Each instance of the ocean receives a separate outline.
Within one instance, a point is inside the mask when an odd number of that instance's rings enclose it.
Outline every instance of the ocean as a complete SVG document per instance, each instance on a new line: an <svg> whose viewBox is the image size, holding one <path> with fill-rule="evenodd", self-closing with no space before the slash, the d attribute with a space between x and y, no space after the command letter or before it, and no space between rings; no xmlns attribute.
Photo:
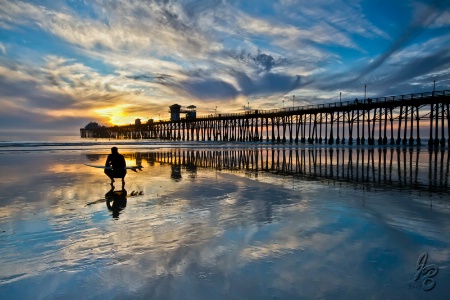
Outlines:
<svg viewBox="0 0 450 300"><path fill-rule="evenodd" d="M449 153L447 148L430 150L425 146L413 147L280 144L86 139L62 136L39 138L1 138L0 147L0 298L5 299L92 298L179 299L450 299L450 248ZM139 165L143 170L128 170L124 188L118 180L112 187L103 170L85 165L103 165L112 146L117 146L125 158L128 166Z"/></svg>

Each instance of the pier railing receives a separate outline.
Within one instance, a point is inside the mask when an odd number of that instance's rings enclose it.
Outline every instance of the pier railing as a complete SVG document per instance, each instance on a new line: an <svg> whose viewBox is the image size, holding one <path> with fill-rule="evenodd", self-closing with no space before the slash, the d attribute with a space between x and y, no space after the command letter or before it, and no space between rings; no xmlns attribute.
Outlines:
<svg viewBox="0 0 450 300"><path fill-rule="evenodd" d="M239 118L248 116L250 114L268 114L291 113L315 110L321 110L327 108L331 108L352 107L356 105L363 105L380 104L390 102L410 100L427 99L434 97L450 97L450 90L445 90L441 91L417 93L373 98L360 99L356 99L352 101L343 101L330 103L289 107L279 109L259 110L251 110L241 113L227 113L202 115L197 117L197 119L224 118ZM170 122L168 119L164 122ZM356 103L355 100L359 100Z"/></svg>

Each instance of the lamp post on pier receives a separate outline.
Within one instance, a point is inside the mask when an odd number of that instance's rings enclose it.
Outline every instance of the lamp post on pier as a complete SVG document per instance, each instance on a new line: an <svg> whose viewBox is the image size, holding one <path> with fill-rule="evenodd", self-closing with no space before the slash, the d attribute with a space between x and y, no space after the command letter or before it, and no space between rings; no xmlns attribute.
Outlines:
<svg viewBox="0 0 450 300"><path fill-rule="evenodd" d="M365 84L365 88L364 101L365 103L366 97L366 90L367 84Z"/></svg>

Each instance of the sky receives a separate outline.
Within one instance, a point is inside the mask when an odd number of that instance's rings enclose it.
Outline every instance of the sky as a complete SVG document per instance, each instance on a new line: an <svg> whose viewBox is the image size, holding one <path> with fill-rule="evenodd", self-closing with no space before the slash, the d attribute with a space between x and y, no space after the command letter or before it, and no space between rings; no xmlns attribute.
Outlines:
<svg viewBox="0 0 450 300"><path fill-rule="evenodd" d="M156 120L169 118L169 106L176 103L184 107L195 104L198 115L242 112L247 109L275 109L284 107L328 103L350 99L405 94L450 89L450 0L423 1L361 0L260 0L256 1L218 0L112 0L46 0L38 1L0 0L0 132L16 132L79 133L79 129L93 121L105 126L134 123L135 118Z"/></svg>

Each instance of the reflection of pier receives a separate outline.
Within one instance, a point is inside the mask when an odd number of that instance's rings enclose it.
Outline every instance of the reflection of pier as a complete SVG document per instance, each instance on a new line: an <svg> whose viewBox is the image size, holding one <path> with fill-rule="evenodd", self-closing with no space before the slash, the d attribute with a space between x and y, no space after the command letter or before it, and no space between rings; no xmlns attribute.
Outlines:
<svg viewBox="0 0 450 300"><path fill-rule="evenodd" d="M450 117L449 113L450 91L435 91L437 92L394 96L350 101L335 103L305 106L274 110L255 110L239 114L216 114L203 117L182 118L143 124L106 128L80 129L81 137L128 138L155 138L188 141L242 141L282 143L336 144L403 145L421 144L421 135L427 134L427 142L430 147L445 146L450 136Z"/></svg>
<svg viewBox="0 0 450 300"><path fill-rule="evenodd" d="M325 149L318 148L301 149L265 148L261 149L213 150L191 150L177 149L160 152L139 153L140 159L148 160L152 166L155 162L184 168L189 172L196 172L197 168L210 168L222 171L240 171L256 176L262 172L267 172L279 175L300 177L313 180L330 180L376 187L391 187L444 192L448 191L449 185L448 181L450 158L448 151L434 150L421 151L417 149L382 148L356 149L347 148Z"/></svg>

